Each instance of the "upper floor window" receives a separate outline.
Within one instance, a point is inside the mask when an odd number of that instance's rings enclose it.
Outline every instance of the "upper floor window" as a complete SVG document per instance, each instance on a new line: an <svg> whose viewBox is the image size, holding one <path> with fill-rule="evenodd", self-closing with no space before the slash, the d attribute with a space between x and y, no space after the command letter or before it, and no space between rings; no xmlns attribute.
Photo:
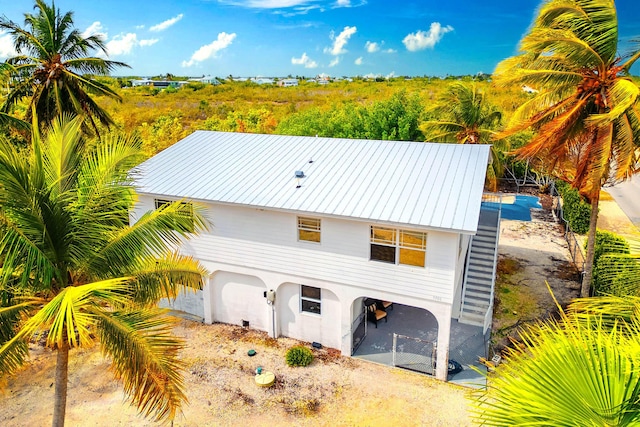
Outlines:
<svg viewBox="0 0 640 427"><path fill-rule="evenodd" d="M181 202L181 204L184 208L183 213L186 217L190 219L190 222L188 226L188 231L192 232L194 231L193 214L193 204L186 202ZM155 207L156 210L175 202L173 200L159 199L154 199Z"/></svg>
<svg viewBox="0 0 640 427"><path fill-rule="evenodd" d="M370 260L423 267L425 266L426 250L427 233L423 232L403 230L399 230L391 228L371 226L371 234L370 238L371 248Z"/></svg>
<svg viewBox="0 0 640 427"><path fill-rule="evenodd" d="M298 217L298 239L302 241L319 242L321 241L321 220L316 218L302 217Z"/></svg>

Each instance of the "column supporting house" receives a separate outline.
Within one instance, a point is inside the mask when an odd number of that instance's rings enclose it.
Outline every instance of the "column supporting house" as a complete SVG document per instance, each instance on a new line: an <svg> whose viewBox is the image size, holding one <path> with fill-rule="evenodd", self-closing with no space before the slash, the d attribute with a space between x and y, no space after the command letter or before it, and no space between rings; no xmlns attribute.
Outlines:
<svg viewBox="0 0 640 427"><path fill-rule="evenodd" d="M203 301L204 319L204 323L209 324L213 324L212 299L212 285L211 283L212 279L210 275L205 282L203 288Z"/></svg>
<svg viewBox="0 0 640 427"><path fill-rule="evenodd" d="M345 300L341 304L341 322L340 320L341 328L340 327L341 335L341 347L340 349L343 356L352 356L352 341L353 337L352 326L353 321L352 314L353 297L344 296ZM351 301L351 303L346 303L347 301Z"/></svg>
<svg viewBox="0 0 640 427"><path fill-rule="evenodd" d="M447 381L448 371L448 360L450 339L451 317L451 306L441 309L436 316L438 323L437 353L436 378L443 381Z"/></svg>

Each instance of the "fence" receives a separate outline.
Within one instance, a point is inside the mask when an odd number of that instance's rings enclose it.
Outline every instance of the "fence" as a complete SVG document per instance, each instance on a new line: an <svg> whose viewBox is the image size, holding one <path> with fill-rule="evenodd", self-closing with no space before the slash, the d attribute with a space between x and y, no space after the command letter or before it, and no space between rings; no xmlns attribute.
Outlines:
<svg viewBox="0 0 640 427"><path fill-rule="evenodd" d="M393 352L392 354L393 366L402 368L430 375L435 375L436 346L436 342L424 340L418 338L410 337L394 333L393 336Z"/></svg>
<svg viewBox="0 0 640 427"><path fill-rule="evenodd" d="M554 185L552 184L550 188L550 193L554 198L554 212L557 218L561 220L564 225L565 233L565 237L574 264L579 271L583 273L586 258L582 249L582 246L576 237L576 234L572 231L570 226L566 219L564 218L561 198Z"/></svg>
<svg viewBox="0 0 640 427"><path fill-rule="evenodd" d="M356 319L352 324L353 337L352 342L352 353L353 355L364 339L366 335L366 326L367 328L366 320L364 312L361 312Z"/></svg>

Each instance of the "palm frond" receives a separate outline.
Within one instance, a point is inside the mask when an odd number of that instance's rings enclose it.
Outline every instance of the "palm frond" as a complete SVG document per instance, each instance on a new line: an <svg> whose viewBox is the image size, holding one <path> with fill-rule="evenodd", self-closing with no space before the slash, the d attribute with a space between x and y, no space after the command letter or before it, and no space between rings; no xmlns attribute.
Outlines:
<svg viewBox="0 0 640 427"><path fill-rule="evenodd" d="M147 308L143 310L124 312L119 311L108 313L96 310L95 314L103 353L112 358L114 371L118 377L122 379L125 391L139 411L146 416L151 416L157 421L173 420L180 410L182 403L187 401L182 377L179 372L184 368L184 363L178 357L178 352L183 346L183 342L170 334L174 321L165 316L166 310L155 308Z"/></svg>

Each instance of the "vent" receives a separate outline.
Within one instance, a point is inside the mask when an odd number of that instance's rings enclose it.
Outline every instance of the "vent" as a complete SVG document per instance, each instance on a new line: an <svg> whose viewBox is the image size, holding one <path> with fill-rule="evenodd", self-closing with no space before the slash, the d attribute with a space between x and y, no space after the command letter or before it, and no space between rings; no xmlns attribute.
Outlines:
<svg viewBox="0 0 640 427"><path fill-rule="evenodd" d="M295 178L304 178L305 176L303 171L301 170L297 170L299 171L295 171Z"/></svg>

